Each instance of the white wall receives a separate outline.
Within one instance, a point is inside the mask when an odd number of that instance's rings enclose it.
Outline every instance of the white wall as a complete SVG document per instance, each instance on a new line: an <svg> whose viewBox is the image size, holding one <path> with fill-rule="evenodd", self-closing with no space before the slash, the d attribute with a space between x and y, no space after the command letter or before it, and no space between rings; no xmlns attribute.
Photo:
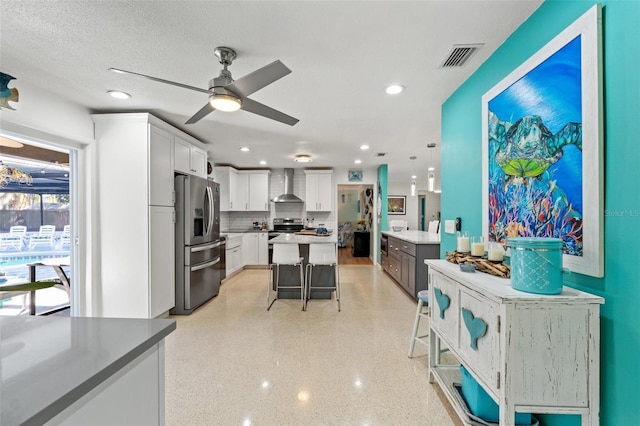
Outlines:
<svg viewBox="0 0 640 426"><path fill-rule="evenodd" d="M408 228L411 230L419 230L419 209L418 196L410 196L410 186L409 182L388 182L388 196L406 196L406 215L389 215L388 218L389 221L396 219L407 221Z"/></svg>
<svg viewBox="0 0 640 426"><path fill-rule="evenodd" d="M91 218L97 215L91 206L96 194L92 187L91 158L91 148L93 140L93 123L87 109L79 105L61 98L44 88L21 79L12 80L9 85L19 90L19 102L9 104L16 110L0 110L0 134L16 138L25 142L77 151L77 155L71 154L72 161L77 160L73 166L71 184L77 183L71 189L77 196L71 212L72 237L78 236L79 245L71 249L72 260L75 265L74 274L73 303L77 308L73 315L90 316L92 311L91 294L92 275L94 276L91 259L92 248L97 243L91 239Z"/></svg>

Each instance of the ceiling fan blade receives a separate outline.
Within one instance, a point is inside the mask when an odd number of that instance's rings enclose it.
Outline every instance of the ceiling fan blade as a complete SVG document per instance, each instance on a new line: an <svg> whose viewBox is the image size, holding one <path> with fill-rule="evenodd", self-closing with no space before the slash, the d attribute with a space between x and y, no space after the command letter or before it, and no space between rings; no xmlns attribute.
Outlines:
<svg viewBox="0 0 640 426"><path fill-rule="evenodd" d="M224 87L227 89L241 96L246 97L292 72L279 60L276 61L238 79Z"/></svg>
<svg viewBox="0 0 640 426"><path fill-rule="evenodd" d="M130 74L142 77L154 81L171 85L187 89L209 94L209 90L196 87L155 77L147 75L115 68L109 68L108 70L113 72L125 74Z"/></svg>
<svg viewBox="0 0 640 426"><path fill-rule="evenodd" d="M208 103L207 103L187 121L186 120L185 124L191 124L195 123L207 115L215 110L215 108Z"/></svg>
<svg viewBox="0 0 640 426"><path fill-rule="evenodd" d="M299 120L295 118L248 98L242 98L242 105L241 109L258 115L278 121L291 126L295 125Z"/></svg>

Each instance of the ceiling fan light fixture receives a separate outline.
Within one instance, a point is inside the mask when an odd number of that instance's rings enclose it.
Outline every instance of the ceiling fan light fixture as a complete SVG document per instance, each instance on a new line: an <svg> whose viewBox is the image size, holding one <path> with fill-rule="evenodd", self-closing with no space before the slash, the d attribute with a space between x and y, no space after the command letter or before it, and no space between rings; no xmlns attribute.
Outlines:
<svg viewBox="0 0 640 426"><path fill-rule="evenodd" d="M231 112L236 111L240 109L242 105L241 100L234 96L226 94L213 94L210 98L209 102L211 106L217 110L225 112Z"/></svg>
<svg viewBox="0 0 640 426"><path fill-rule="evenodd" d="M301 155L296 155L296 158L295 156L294 161L298 162L302 162L304 163L308 162L312 162L311 156L303 154Z"/></svg>

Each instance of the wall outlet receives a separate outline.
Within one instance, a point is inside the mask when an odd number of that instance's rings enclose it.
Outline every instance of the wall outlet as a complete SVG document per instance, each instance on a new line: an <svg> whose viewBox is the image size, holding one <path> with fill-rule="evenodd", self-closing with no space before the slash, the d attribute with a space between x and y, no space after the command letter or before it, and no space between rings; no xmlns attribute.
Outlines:
<svg viewBox="0 0 640 426"><path fill-rule="evenodd" d="M455 232L455 221L453 220L445 220L445 233L452 234L456 233Z"/></svg>

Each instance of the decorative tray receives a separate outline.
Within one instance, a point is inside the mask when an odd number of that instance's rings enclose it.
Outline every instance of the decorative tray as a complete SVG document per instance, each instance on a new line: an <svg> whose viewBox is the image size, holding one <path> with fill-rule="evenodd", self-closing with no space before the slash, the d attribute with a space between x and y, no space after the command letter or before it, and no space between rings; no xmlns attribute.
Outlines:
<svg viewBox="0 0 640 426"><path fill-rule="evenodd" d="M446 253L446 260L449 262L460 265L462 264L475 266L475 271L486 273L503 278L510 278L510 266L503 263L491 261L485 258L472 256L468 253L462 253L455 251Z"/></svg>

